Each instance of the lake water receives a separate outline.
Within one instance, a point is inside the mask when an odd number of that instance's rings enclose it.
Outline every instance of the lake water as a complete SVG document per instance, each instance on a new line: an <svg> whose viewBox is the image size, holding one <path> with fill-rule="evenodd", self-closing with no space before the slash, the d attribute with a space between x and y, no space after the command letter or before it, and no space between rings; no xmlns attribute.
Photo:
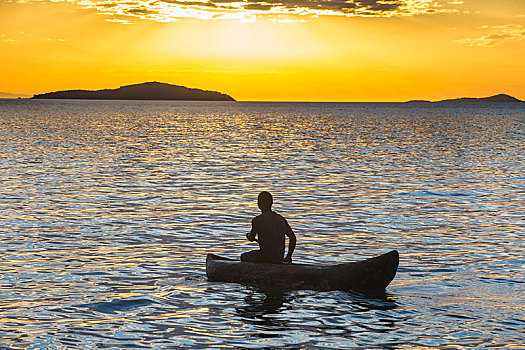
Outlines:
<svg viewBox="0 0 525 350"><path fill-rule="evenodd" d="M0 348L26 349L163 348L285 348L296 349L361 348L525 348L525 104L514 104L222 103L185 102L0 100ZM274 209L286 217L299 238L293 261L330 263L358 260L396 249L400 252L400 267L384 298L372 299L351 292L273 291L250 286L208 282L205 275L205 256L209 252L231 257L256 247L245 239L252 217L258 214L255 198L262 189L274 194Z"/></svg>

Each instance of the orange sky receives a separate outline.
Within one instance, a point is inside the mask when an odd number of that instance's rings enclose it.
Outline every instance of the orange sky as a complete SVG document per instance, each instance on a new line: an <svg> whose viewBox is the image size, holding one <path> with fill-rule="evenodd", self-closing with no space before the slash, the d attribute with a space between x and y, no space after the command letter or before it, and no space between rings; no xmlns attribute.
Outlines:
<svg viewBox="0 0 525 350"><path fill-rule="evenodd" d="M319 0L219 1L145 0L115 1L111 0L33 1L0 1L0 92L23 96L56 90L117 88L122 85L150 81L157 81L224 92L238 100L297 101L403 101L411 99L438 99L468 96L479 97L505 92L525 101L525 0L478 0L452 1L430 0Z"/></svg>

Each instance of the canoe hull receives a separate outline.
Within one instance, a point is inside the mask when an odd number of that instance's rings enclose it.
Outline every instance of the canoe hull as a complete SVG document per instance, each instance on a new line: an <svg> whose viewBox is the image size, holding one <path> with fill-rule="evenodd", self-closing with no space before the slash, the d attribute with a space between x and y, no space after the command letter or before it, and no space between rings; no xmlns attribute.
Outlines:
<svg viewBox="0 0 525 350"><path fill-rule="evenodd" d="M210 281L230 282L277 286L292 289L337 290L351 290L360 292L384 290L396 275L399 262L399 254L395 250L382 255L361 261L330 265L280 264L242 262L228 259L212 254L208 254L206 264L206 273Z"/></svg>

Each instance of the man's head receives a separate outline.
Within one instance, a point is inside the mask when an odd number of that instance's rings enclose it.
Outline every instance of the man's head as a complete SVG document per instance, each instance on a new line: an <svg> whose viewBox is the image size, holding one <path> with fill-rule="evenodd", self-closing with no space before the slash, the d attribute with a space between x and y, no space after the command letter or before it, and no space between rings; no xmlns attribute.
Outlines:
<svg viewBox="0 0 525 350"><path fill-rule="evenodd" d="M273 199L271 194L270 193L266 191L262 191L258 196L258 206L262 211L271 210L271 207L273 203Z"/></svg>

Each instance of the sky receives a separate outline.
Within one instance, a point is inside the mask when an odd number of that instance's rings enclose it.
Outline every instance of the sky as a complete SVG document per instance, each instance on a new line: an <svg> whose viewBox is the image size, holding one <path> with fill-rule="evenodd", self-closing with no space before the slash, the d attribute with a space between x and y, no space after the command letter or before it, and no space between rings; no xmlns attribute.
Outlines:
<svg viewBox="0 0 525 350"><path fill-rule="evenodd" d="M116 88L123 85L154 81L223 92L241 101L403 101L415 99L436 100L468 96L479 97L505 93L525 101L525 0L244 0L67 0L0 0L0 97L30 96L34 94L60 90Z"/></svg>

